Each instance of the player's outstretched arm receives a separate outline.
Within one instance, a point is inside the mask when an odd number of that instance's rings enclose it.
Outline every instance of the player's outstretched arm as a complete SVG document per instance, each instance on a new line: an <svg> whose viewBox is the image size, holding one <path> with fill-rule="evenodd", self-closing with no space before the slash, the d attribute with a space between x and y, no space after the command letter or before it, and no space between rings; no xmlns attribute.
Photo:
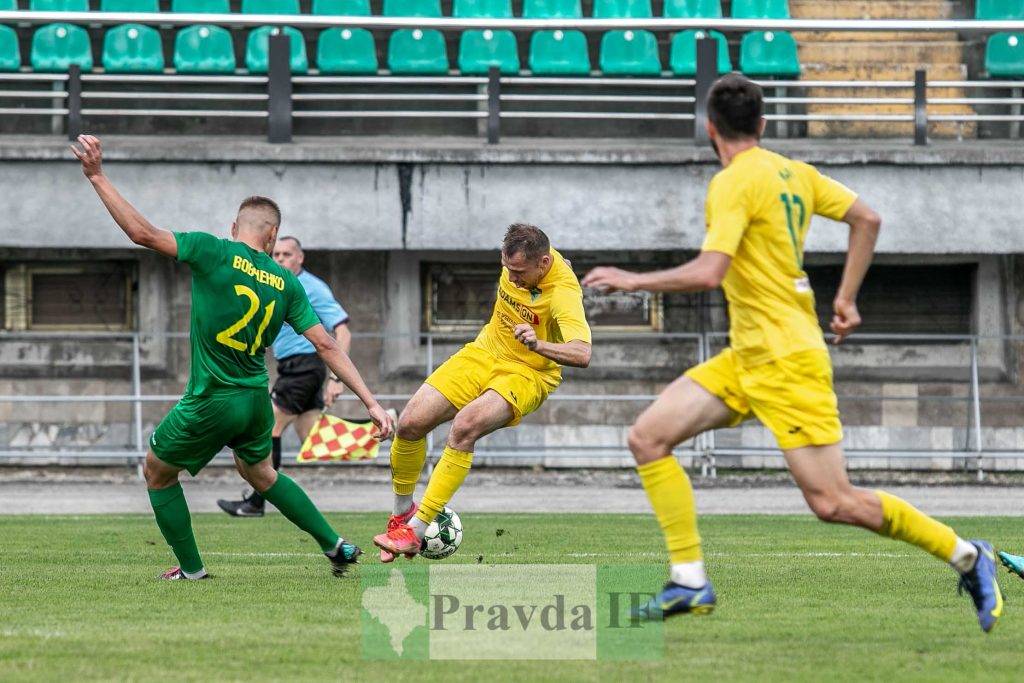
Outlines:
<svg viewBox="0 0 1024 683"><path fill-rule="evenodd" d="M102 149L100 139L90 135L80 135L77 140L79 147L72 145L71 149L75 156L81 161L83 173L92 184L99 197L117 224L134 243L172 257L177 257L177 241L171 232L155 227L124 198L102 172Z"/></svg>
<svg viewBox="0 0 1024 683"><path fill-rule="evenodd" d="M731 257L727 254L714 251L702 251L696 258L684 264L670 269L641 273L632 272L612 267L596 267L586 274L581 282L582 286L593 288L605 293L617 291L686 292L696 292L717 288L724 278L731 264Z"/></svg>
<svg viewBox="0 0 1024 683"><path fill-rule="evenodd" d="M328 367L365 405L371 418L380 430L379 436L382 440L390 437L394 431L393 419L379 404L349 357L320 323L306 330L303 334L313 345Z"/></svg>
<svg viewBox="0 0 1024 683"><path fill-rule="evenodd" d="M529 324L523 323L516 326L513 332L516 339L525 346L536 353L561 365L584 368L588 367L592 356L592 349L591 344L578 339L562 343L550 342L538 339L535 328Z"/></svg>
<svg viewBox="0 0 1024 683"><path fill-rule="evenodd" d="M862 323L856 303L857 296L873 257L875 245L881 224L881 217L865 203L858 198L842 218L850 227L848 253L841 281L834 302L834 314L830 327L835 336L834 344L839 344Z"/></svg>

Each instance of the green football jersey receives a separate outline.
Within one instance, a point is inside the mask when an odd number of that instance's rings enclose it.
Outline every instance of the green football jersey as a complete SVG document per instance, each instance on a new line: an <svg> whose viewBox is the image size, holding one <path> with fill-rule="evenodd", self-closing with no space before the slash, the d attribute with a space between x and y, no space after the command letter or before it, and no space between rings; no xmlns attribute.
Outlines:
<svg viewBox="0 0 1024 683"><path fill-rule="evenodd" d="M191 369L186 394L203 395L218 389L236 387L268 387L268 377L263 350L273 342L285 321L299 334L319 323L303 288L293 273L277 264L270 256L243 243L219 238L204 232L175 232L179 261L189 264L192 272L190 343L191 347Z"/></svg>

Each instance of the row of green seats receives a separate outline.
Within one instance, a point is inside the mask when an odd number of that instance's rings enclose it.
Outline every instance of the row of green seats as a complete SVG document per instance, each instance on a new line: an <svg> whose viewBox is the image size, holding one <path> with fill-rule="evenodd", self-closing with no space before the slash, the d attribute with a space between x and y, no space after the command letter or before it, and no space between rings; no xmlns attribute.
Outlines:
<svg viewBox="0 0 1024 683"><path fill-rule="evenodd" d="M160 33L154 28L133 23L110 28L105 35L101 61L105 70L114 73L154 73L165 69ZM179 73L233 73L236 63L231 35L225 28L202 25L184 28L175 35L174 66ZM372 34L363 28L331 28L320 32L317 48L317 63L321 73L346 74L369 74L378 71L377 52ZM88 71L94 66L88 31L70 24L54 24L41 27L33 35L30 62L35 71L63 72L73 63ZM581 31L535 31L530 41L529 64L532 73L546 75L587 75L592 69L586 40ZM658 76L662 70L656 37L648 31L610 31L601 38L600 71L611 75ZM443 34L435 30L406 29L393 32L388 48L388 66L394 74L445 74L450 68ZM484 74L494 65L507 75L520 72L518 47L512 31L473 30L461 33L458 66L463 74ZM740 52L740 70L754 76L799 76L795 42L788 33L756 32L744 35ZM702 31L683 31L672 38L668 68L677 76L693 76L696 71L696 41L709 35ZM251 31L247 39L245 63L251 73L266 73L269 37L277 28L263 27ZM0 70L18 70L21 64L16 33L10 27L0 26ZM291 37L291 71L304 74L309 67L304 38L294 27L282 29ZM718 72L723 73L733 69L725 38L719 32L709 32L718 45Z"/></svg>
<svg viewBox="0 0 1024 683"><path fill-rule="evenodd" d="M461 18L513 18L512 0L453 0L453 16ZM651 0L594 0L593 13L594 18L649 18L653 16ZM523 18L577 18L583 16L581 0L524 0ZM721 0L664 0L663 16L669 18L718 18L722 16ZM732 16L738 18L789 18L788 0L733 0ZM383 16L442 17L440 0L383 0ZM369 0L312 0L312 13L318 15L370 16L371 12ZM272 14L300 14L299 0L241 0L241 13ZM230 13L229 0L171 0L171 12ZM99 11L118 12L159 12L159 0L99 0ZM89 11L89 0L30 0L29 8L34 11ZM0 0L0 8L17 10L17 0Z"/></svg>

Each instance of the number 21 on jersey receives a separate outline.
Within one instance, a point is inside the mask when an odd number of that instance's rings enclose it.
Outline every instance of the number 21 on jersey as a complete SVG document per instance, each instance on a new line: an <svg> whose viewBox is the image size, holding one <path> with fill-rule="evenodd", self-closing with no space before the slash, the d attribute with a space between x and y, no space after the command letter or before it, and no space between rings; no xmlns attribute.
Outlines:
<svg viewBox="0 0 1024 683"><path fill-rule="evenodd" d="M236 322L216 335L216 341L238 351L244 352L248 349L249 355L254 355L261 344L263 335L271 320L276 304L276 300L269 303L264 309L264 314L256 332L256 336L250 348L245 343L234 338L243 329L254 319L260 307L260 301L255 291L244 285L236 284L234 287L235 295L249 299L249 307L245 314Z"/></svg>

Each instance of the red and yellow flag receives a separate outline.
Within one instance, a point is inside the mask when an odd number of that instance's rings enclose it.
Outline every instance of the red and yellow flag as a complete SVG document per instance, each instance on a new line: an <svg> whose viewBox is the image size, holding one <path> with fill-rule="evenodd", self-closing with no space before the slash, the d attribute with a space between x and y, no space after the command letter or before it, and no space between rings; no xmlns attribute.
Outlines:
<svg viewBox="0 0 1024 683"><path fill-rule="evenodd" d="M314 424L297 457L297 462L324 461L372 460L377 456L380 442L376 437L377 428L371 421L355 422L322 413L318 422Z"/></svg>

